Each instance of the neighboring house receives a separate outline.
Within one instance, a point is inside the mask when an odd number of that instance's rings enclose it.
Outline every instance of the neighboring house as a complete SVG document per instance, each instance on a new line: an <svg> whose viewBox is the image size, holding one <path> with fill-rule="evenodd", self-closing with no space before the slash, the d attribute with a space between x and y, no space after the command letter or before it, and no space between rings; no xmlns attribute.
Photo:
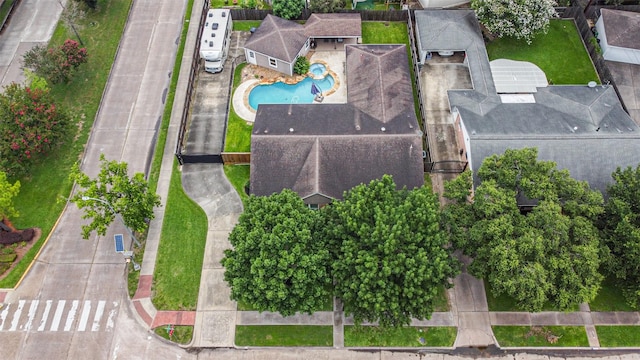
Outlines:
<svg viewBox="0 0 640 360"><path fill-rule="evenodd" d="M362 35L360 14L312 14L304 25L269 14L245 43L245 56L248 63L276 70L287 75L293 75L293 67L298 57L305 56L312 47L320 42L332 42L344 44L356 44L361 42Z"/></svg>
<svg viewBox="0 0 640 360"><path fill-rule="evenodd" d="M606 9L601 9L601 15L596 23L597 36L600 41L599 43L602 50L602 54L605 60L621 62L633 64L640 64L640 13Z"/></svg>
<svg viewBox="0 0 640 360"><path fill-rule="evenodd" d="M556 161L559 168L567 168L575 179L587 181L591 187L604 192L611 181L611 173L618 167L637 166L640 161L640 129L623 109L613 87L597 85L536 87L532 90L529 84L519 89L517 81L504 88L516 94L498 94L477 18L472 10L424 10L415 12L417 37L421 64L428 60L427 54L442 51L463 51L473 86L472 90L448 90L448 98L451 115L459 134L458 145L465 153L471 168L476 172L486 156L503 153L507 149L538 147L539 159Z"/></svg>
<svg viewBox="0 0 640 360"><path fill-rule="evenodd" d="M416 188L423 185L424 175L422 136L414 109L413 95L407 53L405 45L346 45L347 104L335 104L260 105L257 111L251 139L250 189L252 194L261 196L276 193L286 188L295 190L310 207L322 206L337 198L342 198L343 193L355 186L381 177L386 174L392 175L398 187Z"/></svg>

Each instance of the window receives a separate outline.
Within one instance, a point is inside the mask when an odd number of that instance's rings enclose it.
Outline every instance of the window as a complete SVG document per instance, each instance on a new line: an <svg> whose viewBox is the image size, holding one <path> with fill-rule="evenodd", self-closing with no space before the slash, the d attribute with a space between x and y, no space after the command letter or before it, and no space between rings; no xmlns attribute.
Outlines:
<svg viewBox="0 0 640 360"><path fill-rule="evenodd" d="M277 60L273 58L269 58L269 65L273 67L277 67Z"/></svg>
<svg viewBox="0 0 640 360"><path fill-rule="evenodd" d="M313 210L317 210L319 209L319 205L317 204L308 204L309 209Z"/></svg>
<svg viewBox="0 0 640 360"><path fill-rule="evenodd" d="M249 54L250 58L254 58L255 56L253 51L250 51Z"/></svg>

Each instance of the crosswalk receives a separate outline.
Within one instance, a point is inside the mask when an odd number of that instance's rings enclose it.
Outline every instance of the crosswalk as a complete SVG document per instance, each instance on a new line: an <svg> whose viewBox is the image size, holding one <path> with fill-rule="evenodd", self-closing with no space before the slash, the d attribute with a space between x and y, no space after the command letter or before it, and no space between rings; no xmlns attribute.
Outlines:
<svg viewBox="0 0 640 360"><path fill-rule="evenodd" d="M0 332L7 331L21 331L25 332L32 331L42 332L71 331L83 332L87 331L96 332L102 331L109 332L113 331L115 316L118 310L118 302L109 302L105 300L47 300L43 301L37 300L20 300L16 303L6 304L0 309Z"/></svg>

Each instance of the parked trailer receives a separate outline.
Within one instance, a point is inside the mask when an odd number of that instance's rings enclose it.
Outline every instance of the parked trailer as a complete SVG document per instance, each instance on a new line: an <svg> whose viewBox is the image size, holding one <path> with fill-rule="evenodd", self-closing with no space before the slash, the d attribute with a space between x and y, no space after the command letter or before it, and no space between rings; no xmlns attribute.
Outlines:
<svg viewBox="0 0 640 360"><path fill-rule="evenodd" d="M231 14L229 9L209 9L207 16L202 32L202 37L200 45L200 57L205 61L205 71L212 73L221 72L228 54L230 43L232 28L232 21Z"/></svg>

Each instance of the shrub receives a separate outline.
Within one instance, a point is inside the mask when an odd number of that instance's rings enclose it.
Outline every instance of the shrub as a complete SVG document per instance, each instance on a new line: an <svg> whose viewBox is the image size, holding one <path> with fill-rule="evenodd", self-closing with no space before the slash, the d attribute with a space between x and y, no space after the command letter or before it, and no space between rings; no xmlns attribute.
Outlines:
<svg viewBox="0 0 640 360"><path fill-rule="evenodd" d="M310 65L309 61L306 57L302 56L298 57L294 65L294 72L299 75L303 75L309 72Z"/></svg>

